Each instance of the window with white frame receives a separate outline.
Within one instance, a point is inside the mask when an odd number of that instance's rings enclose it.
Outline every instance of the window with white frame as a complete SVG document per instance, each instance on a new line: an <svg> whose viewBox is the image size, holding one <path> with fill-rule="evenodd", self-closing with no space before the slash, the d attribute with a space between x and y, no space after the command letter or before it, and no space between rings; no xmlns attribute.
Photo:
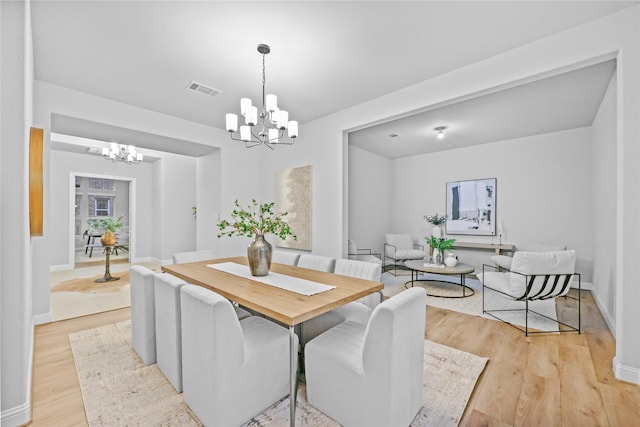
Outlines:
<svg viewBox="0 0 640 427"><path fill-rule="evenodd" d="M109 217L114 215L114 196L96 195L89 195L88 199L89 201L89 217Z"/></svg>

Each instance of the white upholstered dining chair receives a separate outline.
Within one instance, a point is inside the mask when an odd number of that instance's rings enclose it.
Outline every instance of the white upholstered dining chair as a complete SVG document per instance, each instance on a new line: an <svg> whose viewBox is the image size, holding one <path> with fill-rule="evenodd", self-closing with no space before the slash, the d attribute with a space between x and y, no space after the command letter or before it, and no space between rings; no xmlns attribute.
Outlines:
<svg viewBox="0 0 640 427"><path fill-rule="evenodd" d="M156 273L154 280L155 306L156 330L157 360L158 367L177 392L182 392L182 353L180 289L187 284L181 279L166 273Z"/></svg>
<svg viewBox="0 0 640 427"><path fill-rule="evenodd" d="M145 365L156 363L156 342L155 319L154 280L155 272L143 266L137 265L130 266L130 286L132 347L139 356Z"/></svg>
<svg viewBox="0 0 640 427"><path fill-rule="evenodd" d="M271 262L295 266L297 265L300 255L299 253L287 251L277 250L273 250L272 255Z"/></svg>
<svg viewBox="0 0 640 427"><path fill-rule="evenodd" d="M301 254L298 260L297 266L304 268L327 272L333 272L335 264L335 259L329 257L317 255L309 254Z"/></svg>
<svg viewBox="0 0 640 427"><path fill-rule="evenodd" d="M305 321L302 326L301 337L301 342L306 343L327 330L345 321L350 320L366 325L373 309L381 302L382 296L380 293L374 293L366 296L358 300L339 307L331 311ZM379 282L381 277L381 266L380 264L348 259L337 259L333 273L366 280Z"/></svg>
<svg viewBox="0 0 640 427"><path fill-rule="evenodd" d="M415 287L389 298L375 308L367 325L349 321L342 323L313 339L305 347L306 378L308 402L343 426L408 426L422 406L426 293L423 288Z"/></svg>
<svg viewBox="0 0 640 427"><path fill-rule="evenodd" d="M241 425L270 406L289 394L289 332L284 328L266 319L256 316L239 320L228 300L213 291L194 285L188 285L181 288L184 401L205 426L232 426Z"/></svg>
<svg viewBox="0 0 640 427"><path fill-rule="evenodd" d="M174 264L179 264L193 262L201 261L210 260L214 259L214 255L213 250L209 249L192 251L174 253L172 258Z"/></svg>

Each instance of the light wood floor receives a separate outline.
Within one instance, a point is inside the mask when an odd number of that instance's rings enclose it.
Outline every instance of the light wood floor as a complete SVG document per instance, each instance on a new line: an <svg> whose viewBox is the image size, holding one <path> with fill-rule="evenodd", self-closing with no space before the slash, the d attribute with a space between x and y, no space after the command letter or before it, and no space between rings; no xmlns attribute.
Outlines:
<svg viewBox="0 0 640 427"><path fill-rule="evenodd" d="M611 367L615 349L615 344L589 292L583 292L583 334L546 335L529 337L509 326L496 321L431 307L427 311L427 338L490 359L475 388L460 424L464 426L640 426L640 387L614 379ZM68 338L69 333L129 319L131 310L127 308L43 325L36 326L33 384L33 426L77 426L86 425L83 403Z"/></svg>

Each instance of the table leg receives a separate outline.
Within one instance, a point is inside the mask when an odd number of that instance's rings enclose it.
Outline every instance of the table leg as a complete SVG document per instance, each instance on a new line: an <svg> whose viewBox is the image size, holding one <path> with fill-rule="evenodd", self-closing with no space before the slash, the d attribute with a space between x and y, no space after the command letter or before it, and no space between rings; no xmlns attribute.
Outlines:
<svg viewBox="0 0 640 427"><path fill-rule="evenodd" d="M105 247L106 258L105 263L105 273L103 277L95 280L95 282L100 283L119 280L121 278L111 276L110 271L110 258L111 248L112 247L109 246Z"/></svg>
<svg viewBox="0 0 640 427"><path fill-rule="evenodd" d="M465 286L465 275L463 274L461 274L461 282L463 293L463 297L467 296L465 294L466 287Z"/></svg>
<svg viewBox="0 0 640 427"><path fill-rule="evenodd" d="M297 372L296 368L297 356L297 349L295 343L295 336L294 325L289 326L290 343L290 426L293 427L295 426L295 413L296 405L297 383Z"/></svg>

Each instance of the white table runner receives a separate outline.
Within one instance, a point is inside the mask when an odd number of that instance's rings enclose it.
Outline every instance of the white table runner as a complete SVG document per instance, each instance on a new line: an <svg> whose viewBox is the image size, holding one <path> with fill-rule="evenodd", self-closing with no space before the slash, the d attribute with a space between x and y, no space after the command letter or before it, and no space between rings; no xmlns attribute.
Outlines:
<svg viewBox="0 0 640 427"><path fill-rule="evenodd" d="M300 294L309 296L336 288L334 286L326 285L308 280L272 272L265 276L252 276L248 266L226 261L225 263L209 264L206 266L211 268L262 283Z"/></svg>

